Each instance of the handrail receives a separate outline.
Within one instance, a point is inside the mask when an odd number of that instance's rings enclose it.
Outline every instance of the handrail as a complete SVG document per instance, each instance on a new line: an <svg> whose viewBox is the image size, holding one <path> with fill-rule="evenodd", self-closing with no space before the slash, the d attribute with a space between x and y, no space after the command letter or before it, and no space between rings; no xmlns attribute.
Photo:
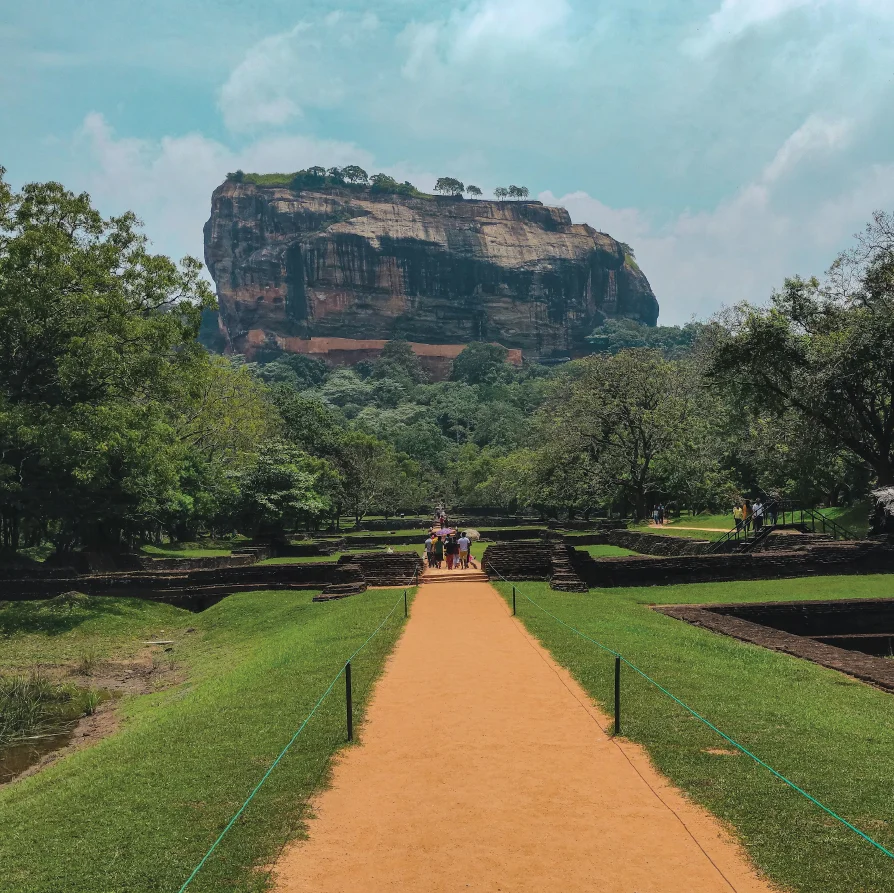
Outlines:
<svg viewBox="0 0 894 893"><path fill-rule="evenodd" d="M732 540L745 542L749 541L749 531L752 531L751 540L757 540L760 531L773 529L781 525L795 524L805 528L809 527L813 533L817 533L817 523L820 527L822 534L830 534L837 540L855 540L860 537L816 509L797 507L789 500L776 500L765 505L763 515L764 523L757 531L753 526L753 515L712 543L707 552L712 553L719 551ZM772 516L773 522L768 522Z"/></svg>

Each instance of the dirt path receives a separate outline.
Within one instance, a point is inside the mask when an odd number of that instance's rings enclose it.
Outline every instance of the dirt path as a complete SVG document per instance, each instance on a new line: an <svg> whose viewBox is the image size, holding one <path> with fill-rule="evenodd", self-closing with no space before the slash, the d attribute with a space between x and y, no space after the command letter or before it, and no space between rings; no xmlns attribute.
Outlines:
<svg viewBox="0 0 894 893"><path fill-rule="evenodd" d="M593 708L584 692L527 634L492 587L485 583L449 583L423 586L413 606L411 620L376 690L362 734L362 745L346 751L336 767L333 786L318 798L308 841L292 843L275 867L278 893L443 893L469 890L523 893L766 893L772 888L760 882L714 818L692 805L656 775L637 746L612 743L603 730L610 721Z"/></svg>

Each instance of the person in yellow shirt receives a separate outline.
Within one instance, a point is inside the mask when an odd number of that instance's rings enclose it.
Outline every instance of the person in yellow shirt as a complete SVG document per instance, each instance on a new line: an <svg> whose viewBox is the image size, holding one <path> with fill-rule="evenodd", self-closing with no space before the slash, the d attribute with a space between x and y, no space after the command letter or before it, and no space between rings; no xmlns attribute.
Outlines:
<svg viewBox="0 0 894 893"><path fill-rule="evenodd" d="M733 514L736 531L741 530L743 522L743 508L739 505L735 505L733 510Z"/></svg>

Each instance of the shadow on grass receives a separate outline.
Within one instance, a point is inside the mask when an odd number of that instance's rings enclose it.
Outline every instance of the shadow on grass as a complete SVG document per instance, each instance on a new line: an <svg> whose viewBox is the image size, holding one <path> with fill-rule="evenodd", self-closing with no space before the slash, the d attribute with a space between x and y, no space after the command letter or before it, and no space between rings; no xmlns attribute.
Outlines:
<svg viewBox="0 0 894 893"><path fill-rule="evenodd" d="M129 600L92 597L78 593L68 593L47 600L14 602L0 602L0 637L26 633L40 633L48 635L59 635L72 631L84 622L103 617L114 616L125 616L141 605L140 600Z"/></svg>

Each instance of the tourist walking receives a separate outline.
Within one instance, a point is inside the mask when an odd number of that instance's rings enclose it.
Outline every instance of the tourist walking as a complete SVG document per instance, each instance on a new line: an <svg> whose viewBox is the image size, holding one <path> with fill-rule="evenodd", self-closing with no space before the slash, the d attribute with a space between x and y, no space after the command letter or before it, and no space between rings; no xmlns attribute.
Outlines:
<svg viewBox="0 0 894 893"><path fill-rule="evenodd" d="M447 562L447 568L450 570L454 569L457 560L458 550L457 542L455 536L451 534L447 538L445 545L445 551Z"/></svg>
<svg viewBox="0 0 894 893"><path fill-rule="evenodd" d="M733 515L735 526L737 532L741 530L743 523L743 509L740 505L735 505L733 509Z"/></svg>
<svg viewBox="0 0 894 893"><path fill-rule="evenodd" d="M665 521L665 508L662 504L658 504L658 521L659 525L663 525Z"/></svg>
<svg viewBox="0 0 894 893"><path fill-rule="evenodd" d="M471 541L465 532L464 532L457 541L459 559L460 565L463 569L467 569L469 565L469 558Z"/></svg>
<svg viewBox="0 0 894 893"><path fill-rule="evenodd" d="M746 499L743 503L742 511L743 529L747 530L750 522L752 513L750 501Z"/></svg>
<svg viewBox="0 0 894 893"><path fill-rule="evenodd" d="M444 557L444 545L440 537L435 537L433 545L433 553L435 561L435 567L440 568Z"/></svg>
<svg viewBox="0 0 894 893"><path fill-rule="evenodd" d="M434 567L433 548L434 542L433 537L430 535L425 541L425 551L428 567Z"/></svg>
<svg viewBox="0 0 894 893"><path fill-rule="evenodd" d="M654 525L658 527L659 521L659 516L658 507L656 504L653 508L652 516Z"/></svg>

